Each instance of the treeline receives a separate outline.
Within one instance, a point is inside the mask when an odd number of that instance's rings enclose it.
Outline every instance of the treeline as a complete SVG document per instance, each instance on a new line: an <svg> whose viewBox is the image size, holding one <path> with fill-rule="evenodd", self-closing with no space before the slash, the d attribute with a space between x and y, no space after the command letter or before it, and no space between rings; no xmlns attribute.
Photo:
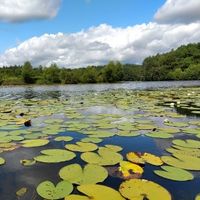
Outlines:
<svg viewBox="0 0 200 200"><path fill-rule="evenodd" d="M30 62L25 62L23 66L16 66L6 67L0 68L0 83L3 85L9 85L32 84L66 84L89 83L112 83L122 81L135 81L144 80L143 75L143 68L139 65L132 65L128 64L123 66L120 62L110 62L104 66L90 66L86 68L70 69L60 68L55 64L53 64L49 67L44 67L40 66L36 68L33 68Z"/></svg>
<svg viewBox="0 0 200 200"><path fill-rule="evenodd" d="M167 80L200 80L200 43L196 43L198 44L192 44L184 45L175 50L171 50L170 52L163 54L158 54L155 56L149 57L145 59L143 63L145 80L149 81L154 80L152 81Z"/></svg>
<svg viewBox="0 0 200 200"><path fill-rule="evenodd" d="M122 81L150 81L173 80L200 80L200 43L197 43L179 47L177 50L173 50L167 53L163 54L159 54L146 58L142 64L143 65L127 64L122 64L119 62L110 61L107 65L101 66L90 66L86 68L70 69L61 68L55 64L53 64L49 67L40 66L38 67L33 67L30 62L26 62L21 66L13 66L0 68L0 84L5 85L36 84L66 84L89 83L110 83Z"/></svg>

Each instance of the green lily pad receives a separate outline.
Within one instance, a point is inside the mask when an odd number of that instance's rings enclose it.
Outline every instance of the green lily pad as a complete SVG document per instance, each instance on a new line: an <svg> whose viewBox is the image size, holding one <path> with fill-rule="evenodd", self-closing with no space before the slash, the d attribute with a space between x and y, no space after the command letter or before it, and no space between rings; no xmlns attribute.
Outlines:
<svg viewBox="0 0 200 200"><path fill-rule="evenodd" d="M63 141L68 142L73 140L73 138L69 136L60 136L58 137L57 137L53 140L58 141Z"/></svg>
<svg viewBox="0 0 200 200"><path fill-rule="evenodd" d="M96 185L88 184L86 185L82 185L77 187L78 191L86 195L87 196L77 195L70 195L66 197L65 196L65 200L100 200L125 200L120 194L119 192L109 187L101 185Z"/></svg>
<svg viewBox="0 0 200 200"><path fill-rule="evenodd" d="M41 151L41 155L34 157L35 160L39 162L48 163L58 163L71 160L76 157L76 154L72 152L66 150L58 149L47 149L49 150L45 150Z"/></svg>
<svg viewBox="0 0 200 200"><path fill-rule="evenodd" d="M75 143L77 144L69 144L65 145L65 148L72 151L85 152L94 151L99 147L95 144L91 143L79 142Z"/></svg>
<svg viewBox="0 0 200 200"><path fill-rule="evenodd" d="M20 143L24 144L21 146L25 147L29 147L27 148L32 147L38 147L47 145L49 142L49 140L43 139L38 139L34 140L25 140Z"/></svg>
<svg viewBox="0 0 200 200"><path fill-rule="evenodd" d="M108 144L104 146L110 150L114 151L115 152L119 152L123 150L124 149L120 146L115 145L111 145Z"/></svg>
<svg viewBox="0 0 200 200"><path fill-rule="evenodd" d="M200 200L200 194L198 194L195 198L195 200Z"/></svg>
<svg viewBox="0 0 200 200"><path fill-rule="evenodd" d="M152 132L150 133L146 133L145 135L149 137L158 138L164 139L169 138L173 138L174 136L172 134L159 132Z"/></svg>
<svg viewBox="0 0 200 200"><path fill-rule="evenodd" d="M119 131L115 134L122 137L135 137L140 136L140 133L133 132L125 131Z"/></svg>
<svg viewBox="0 0 200 200"><path fill-rule="evenodd" d="M188 125L188 123L184 122L169 122L164 124L168 126L179 127L187 127Z"/></svg>
<svg viewBox="0 0 200 200"><path fill-rule="evenodd" d="M172 143L176 145L188 148L200 148L200 141L188 139L189 140L185 140L175 139L177 140L173 140Z"/></svg>
<svg viewBox="0 0 200 200"><path fill-rule="evenodd" d="M84 138L80 141L83 142L89 143L87 142L91 143L89 142L93 143L96 143L97 144L102 142L103 140L99 138L91 137L86 137L88 138Z"/></svg>
<svg viewBox="0 0 200 200"><path fill-rule="evenodd" d="M192 174L189 172L183 169L178 168L169 166L162 166L160 167L164 170L155 170L154 173L164 178L176 181L185 181L192 180L194 178Z"/></svg>
<svg viewBox="0 0 200 200"><path fill-rule="evenodd" d="M31 166L35 164L37 162L35 160L31 160L23 159L25 160L20 160L20 163L24 166Z"/></svg>
<svg viewBox="0 0 200 200"><path fill-rule="evenodd" d="M118 163L123 160L123 156L122 158L121 154L117 153L112 150L104 149L99 149L98 152L99 153L89 152L84 153L81 155L81 159L90 164L95 164L103 166L114 165Z"/></svg>
<svg viewBox="0 0 200 200"><path fill-rule="evenodd" d="M72 164L62 168L59 172L59 176L64 180L66 180L72 183L74 183L78 185L87 184L93 184L97 183L102 182L107 178L108 174L107 170L103 167L96 165L89 164L84 167L84 169L82 169L80 165L76 164Z"/></svg>
<svg viewBox="0 0 200 200"><path fill-rule="evenodd" d="M111 137L115 135L116 134L108 131L101 131L97 130L99 131L88 131L85 133L92 136L90 137L104 138Z"/></svg>
<svg viewBox="0 0 200 200"><path fill-rule="evenodd" d="M28 191L27 188L24 187L20 189L16 192L17 197L20 197L24 196L27 192Z"/></svg>
<svg viewBox="0 0 200 200"><path fill-rule="evenodd" d="M62 181L60 182L55 186L52 182L48 181L43 181L45 182L40 183L37 188L37 193L43 198L47 200L56 200L61 199L65 197L70 194L73 190L73 185L70 183L66 181Z"/></svg>
<svg viewBox="0 0 200 200"><path fill-rule="evenodd" d="M200 170L200 158L178 154L173 154L174 157L170 156L162 156L161 158L163 162L171 166L172 166L183 169L190 170Z"/></svg>
<svg viewBox="0 0 200 200"><path fill-rule="evenodd" d="M1 156L0 159L0 165L6 164L5 163L5 158L4 160Z"/></svg>
<svg viewBox="0 0 200 200"><path fill-rule="evenodd" d="M180 146L180 149L174 148L167 148L166 151L173 154L179 154L189 156L200 157L200 149L184 148L186 147L181 148Z"/></svg>
<svg viewBox="0 0 200 200"><path fill-rule="evenodd" d="M162 197L162 200L171 200L171 196L169 192L164 188L156 183L147 180L141 179L130 179L130 180L123 182L120 186L119 190L122 195L123 196L128 199L131 200L142 200L146 198L146 199L153 200L158 200L158 197Z"/></svg>

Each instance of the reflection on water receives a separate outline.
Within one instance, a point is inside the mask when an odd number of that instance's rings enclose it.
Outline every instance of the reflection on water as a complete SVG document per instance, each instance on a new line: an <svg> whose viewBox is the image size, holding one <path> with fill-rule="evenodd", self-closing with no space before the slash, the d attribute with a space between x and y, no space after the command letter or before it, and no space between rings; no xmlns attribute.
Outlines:
<svg viewBox="0 0 200 200"><path fill-rule="evenodd" d="M143 90L148 90L162 88L172 88L181 87L200 86L200 81L166 81L158 82L160 81L156 82L128 82L112 84L87 84L69 85L65 85L43 86L1 86L0 89L0 98L8 98L12 99L25 98L31 99L30 98L55 98L66 98L69 96L75 95L88 92L93 92L104 91L114 89L122 89Z"/></svg>

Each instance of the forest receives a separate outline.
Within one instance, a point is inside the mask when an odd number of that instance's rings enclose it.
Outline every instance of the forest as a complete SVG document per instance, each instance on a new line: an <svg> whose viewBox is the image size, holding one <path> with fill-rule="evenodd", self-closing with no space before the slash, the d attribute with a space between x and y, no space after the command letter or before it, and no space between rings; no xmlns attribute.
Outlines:
<svg viewBox="0 0 200 200"><path fill-rule="evenodd" d="M176 80L200 80L200 42L195 44L184 45L180 47L175 50L173 49L169 52L163 54L159 54L145 58L141 65L133 64L123 64L117 61L110 61L108 64L100 66L89 66L85 68L81 68L71 69L62 68L56 64L53 64L49 67L43 66L33 67L29 61L25 62L22 66L5 66L0 69L0 85L12 85L35 84L67 84L90 83L113 83L123 81L153 81Z"/></svg>

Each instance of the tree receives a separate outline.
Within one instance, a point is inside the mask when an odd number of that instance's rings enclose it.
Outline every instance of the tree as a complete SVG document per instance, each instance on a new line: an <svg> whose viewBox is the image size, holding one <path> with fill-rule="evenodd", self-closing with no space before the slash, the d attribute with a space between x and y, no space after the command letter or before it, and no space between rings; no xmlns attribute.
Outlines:
<svg viewBox="0 0 200 200"><path fill-rule="evenodd" d="M44 68L43 73L43 79L44 83L48 84L55 83L61 83L60 76L60 70L56 64L52 64L50 67Z"/></svg>
<svg viewBox="0 0 200 200"><path fill-rule="evenodd" d="M33 70L31 63L28 61L27 62L26 61L22 67L22 76L24 83L30 84L34 83Z"/></svg>
<svg viewBox="0 0 200 200"><path fill-rule="evenodd" d="M113 82L122 81L123 77L123 68L120 62L114 62L112 61L107 64L109 65L106 65L103 69L102 73L104 81L107 82L111 83Z"/></svg>

